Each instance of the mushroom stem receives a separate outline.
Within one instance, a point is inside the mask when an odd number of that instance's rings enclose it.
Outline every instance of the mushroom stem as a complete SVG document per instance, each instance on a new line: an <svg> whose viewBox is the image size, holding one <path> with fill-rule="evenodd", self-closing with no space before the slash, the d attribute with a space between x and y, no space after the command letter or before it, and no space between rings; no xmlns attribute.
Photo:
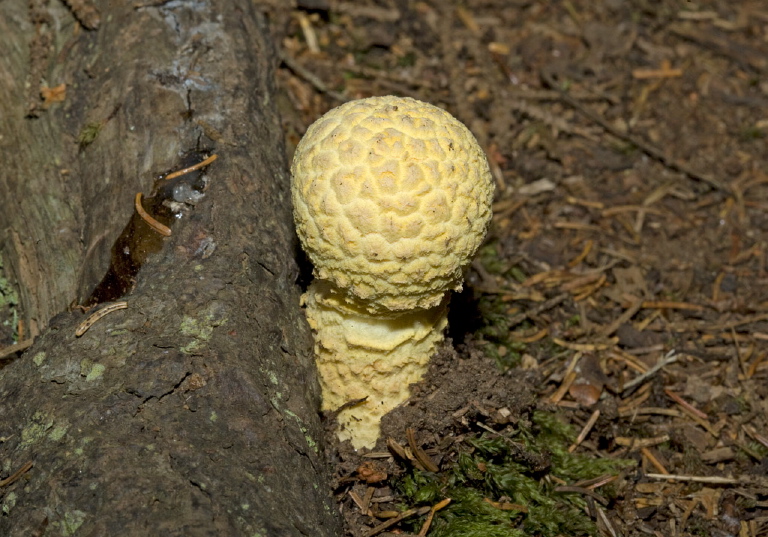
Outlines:
<svg viewBox="0 0 768 537"><path fill-rule="evenodd" d="M349 439L355 449L374 447L379 435L381 417L409 397L409 385L420 380L426 371L429 360L442 340L447 321L448 294L441 304L433 308L373 315L367 312L365 305L354 300L330 282L315 279L303 297L308 321L315 334L315 350L323 397L322 410L335 411L350 402L363 399L362 403L340 410L337 417L340 427L338 435L341 440Z"/></svg>
<svg viewBox="0 0 768 537"><path fill-rule="evenodd" d="M461 290L464 275L491 222L494 185L485 154L468 128L441 108L409 98L386 96L351 101L325 114L309 127L294 153L291 188L297 234L314 268L315 281L303 298L309 323L315 332L315 348L323 393L323 409L337 411L341 439L350 439L354 448L375 446L382 415L408 398L408 386L422 378L429 360L443 336L450 292ZM349 404L364 399L364 404Z"/></svg>

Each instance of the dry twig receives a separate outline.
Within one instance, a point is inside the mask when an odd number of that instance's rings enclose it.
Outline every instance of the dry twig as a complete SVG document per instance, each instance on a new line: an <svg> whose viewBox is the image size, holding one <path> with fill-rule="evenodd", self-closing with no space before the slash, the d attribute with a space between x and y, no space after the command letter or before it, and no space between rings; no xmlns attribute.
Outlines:
<svg viewBox="0 0 768 537"><path fill-rule="evenodd" d="M658 474L648 473L643 476L653 479L667 479L677 481L703 483L717 485L744 485L754 483L763 487L768 486L768 481L765 477L753 476L741 476L737 478L732 478L716 476L694 476L671 474Z"/></svg>
<svg viewBox="0 0 768 537"><path fill-rule="evenodd" d="M600 415L600 409L594 411L578 436L575 442L568 448L568 452L571 453L582 443L593 427Z"/></svg>
<svg viewBox="0 0 768 537"><path fill-rule="evenodd" d="M96 311L87 317L78 327L75 332L75 337L80 337L92 327L98 320L115 311L128 308L128 304L125 300L120 302L115 302Z"/></svg>
<svg viewBox="0 0 768 537"><path fill-rule="evenodd" d="M432 509L429 507L423 507L419 508L413 508L401 513L397 516L384 522L373 528L365 534L365 537L372 537L382 532L388 528L396 524L405 519L415 515L420 516L428 513Z"/></svg>
<svg viewBox="0 0 768 537"><path fill-rule="evenodd" d="M435 473L439 472L439 469L431 459L417 443L415 437L415 433L414 429L410 427L406 429L406 436L412 452L416 458L426 470Z"/></svg>
<svg viewBox="0 0 768 537"><path fill-rule="evenodd" d="M325 94L334 99L342 103L351 100L342 94L330 89L322 80L313 73L305 68L284 52L280 50L279 55L281 62L298 76L310 84L321 93Z"/></svg>
<svg viewBox="0 0 768 537"><path fill-rule="evenodd" d="M30 338L19 342L15 344L0 349L0 361L16 353L24 351L32 345L34 340Z"/></svg>
<svg viewBox="0 0 768 537"><path fill-rule="evenodd" d="M24 474L32 468L34 464L32 461L28 461L18 470L8 477L4 479L0 480L0 487L3 487L9 485L17 480Z"/></svg>
<svg viewBox="0 0 768 537"><path fill-rule="evenodd" d="M668 365L677 361L677 357L674 350L671 350L650 369L626 384L625 385L621 395L625 397L633 392L635 388L645 382L649 378Z"/></svg>
<svg viewBox="0 0 768 537"><path fill-rule="evenodd" d="M436 504L431 508L426 520L423 525L418 534L421 537L426 536L436 512L441 509L445 507L451 502L451 498L445 498L445 499Z"/></svg>

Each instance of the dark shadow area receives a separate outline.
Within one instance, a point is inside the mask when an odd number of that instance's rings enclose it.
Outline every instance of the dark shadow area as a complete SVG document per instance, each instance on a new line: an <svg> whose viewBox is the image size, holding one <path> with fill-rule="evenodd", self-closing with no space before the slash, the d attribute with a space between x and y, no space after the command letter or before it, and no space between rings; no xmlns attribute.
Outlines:
<svg viewBox="0 0 768 537"><path fill-rule="evenodd" d="M302 248L298 240L295 243L295 257L298 268L298 273L296 277L296 283L301 289L304 293L313 279L313 267L312 263Z"/></svg>
<svg viewBox="0 0 768 537"><path fill-rule="evenodd" d="M135 201L135 210L126 226L112 247L110 267L104 277L84 302L83 306L90 307L100 303L114 301L125 295L134 287L138 273L150 254L159 252L162 248L164 239L171 234L171 226L182 214L183 209L188 206L192 206L202 199L207 183L205 170L211 161L207 151L193 151L186 154L180 162L179 171L162 174L156 180L153 186L153 196L145 198L138 192Z"/></svg>
<svg viewBox="0 0 768 537"><path fill-rule="evenodd" d="M473 288L466 284L460 293L453 293L449 307L447 337L451 338L455 344L463 344L467 336L476 332L485 325L479 306L479 297Z"/></svg>

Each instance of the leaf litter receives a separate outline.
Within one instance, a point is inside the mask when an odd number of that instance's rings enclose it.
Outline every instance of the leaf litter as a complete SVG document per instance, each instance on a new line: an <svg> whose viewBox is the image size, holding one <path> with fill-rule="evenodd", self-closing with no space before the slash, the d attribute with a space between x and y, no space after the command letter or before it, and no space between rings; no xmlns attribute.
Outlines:
<svg viewBox="0 0 768 537"><path fill-rule="evenodd" d="M299 0L284 29L278 78L282 89L280 105L289 147L294 147L309 123L344 100L387 94L410 96L445 107L470 127L486 150L498 189L490 237L470 270L465 291L452 299L451 343L440 350L409 402L385 417L382 440L373 451L359 453L327 436L337 499L347 535L510 536L759 536L768 534L768 178L768 81L768 12L762 2L599 2L588 4L493 0L454 2L391 0L353 2Z"/></svg>

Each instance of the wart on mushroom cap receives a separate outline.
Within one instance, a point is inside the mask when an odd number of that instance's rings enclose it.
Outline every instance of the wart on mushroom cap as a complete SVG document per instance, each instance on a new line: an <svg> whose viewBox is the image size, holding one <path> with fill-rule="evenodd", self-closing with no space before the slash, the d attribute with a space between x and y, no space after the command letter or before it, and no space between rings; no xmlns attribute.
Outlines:
<svg viewBox="0 0 768 537"><path fill-rule="evenodd" d="M445 330L449 291L461 289L465 271L485 235L492 215L493 183L485 156L469 129L442 109L413 99L388 96L352 101L332 110L313 123L297 147L292 167L292 196L298 236L314 267L316 279L303 297L308 321L315 334L315 349L323 394L323 410L335 410L349 401L366 398L364 403L339 412L340 438L351 440L354 448L373 447L378 437L381 416L408 398L408 385L420 379Z"/></svg>

